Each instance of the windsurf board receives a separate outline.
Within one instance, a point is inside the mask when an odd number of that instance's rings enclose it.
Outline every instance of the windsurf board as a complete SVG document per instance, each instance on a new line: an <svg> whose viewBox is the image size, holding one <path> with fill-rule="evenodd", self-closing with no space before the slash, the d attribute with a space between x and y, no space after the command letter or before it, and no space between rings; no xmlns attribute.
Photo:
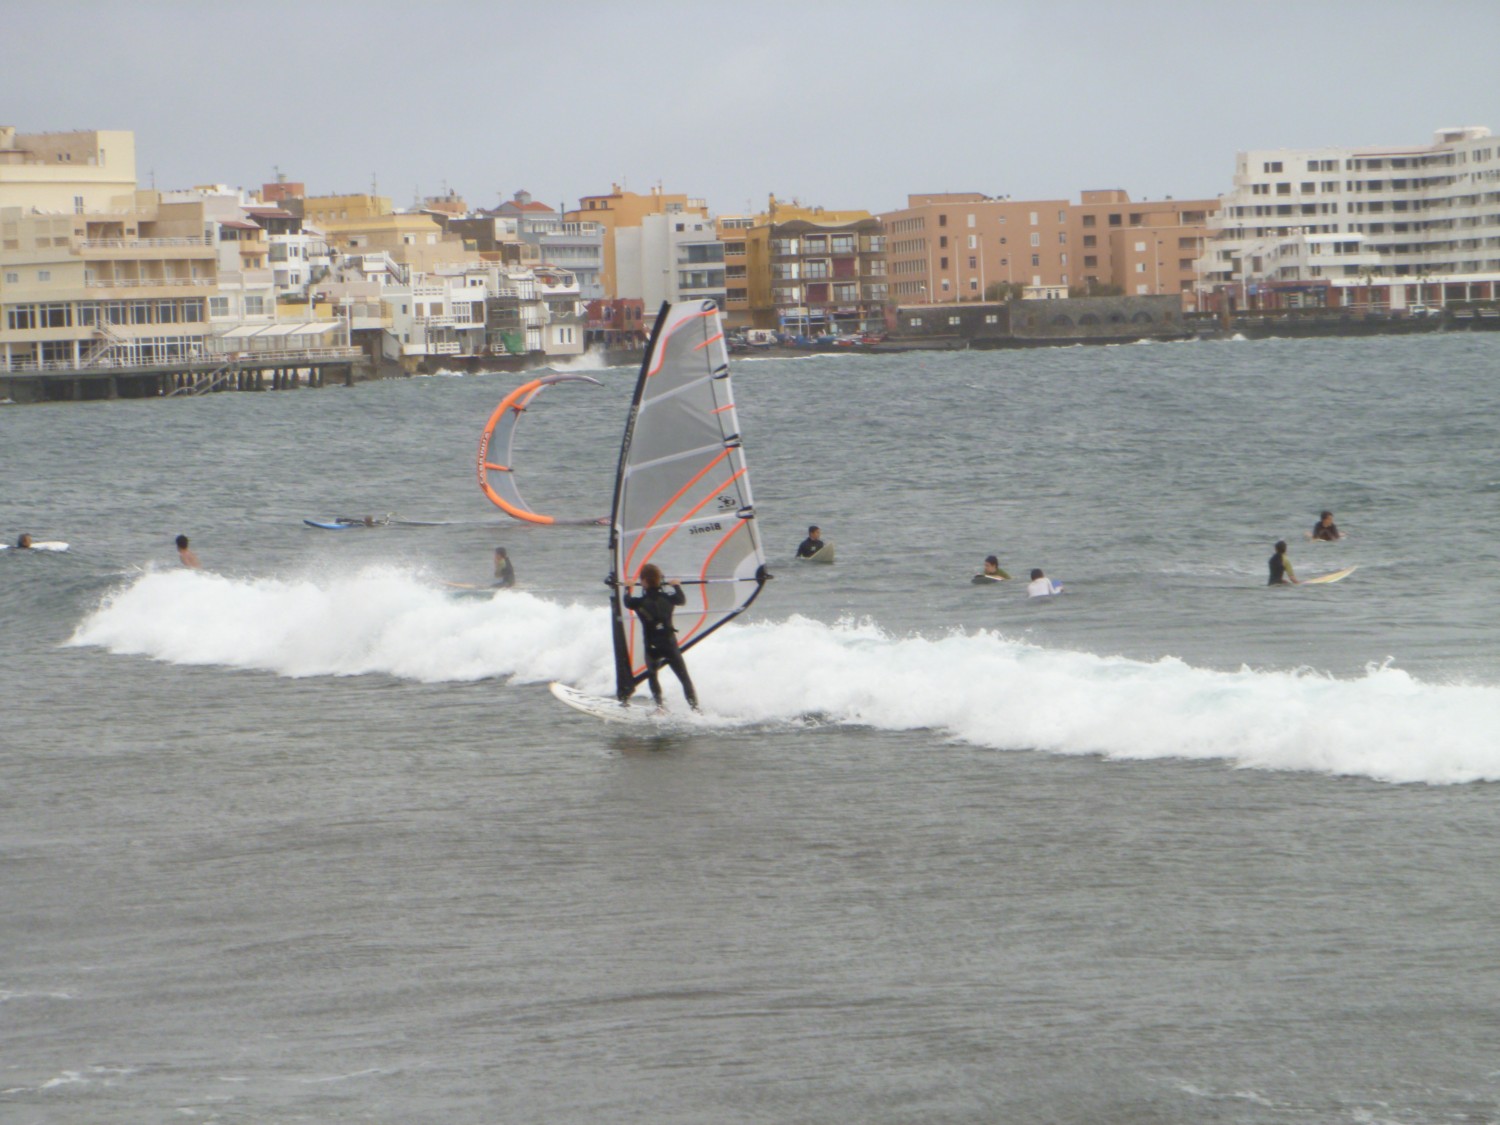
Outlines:
<svg viewBox="0 0 1500 1125"><path fill-rule="evenodd" d="M552 694L562 702L583 713L606 721L632 725L659 725L683 720L683 716L657 710L647 694L644 701L636 701L624 706L612 698L590 695L559 682L549 684Z"/></svg>

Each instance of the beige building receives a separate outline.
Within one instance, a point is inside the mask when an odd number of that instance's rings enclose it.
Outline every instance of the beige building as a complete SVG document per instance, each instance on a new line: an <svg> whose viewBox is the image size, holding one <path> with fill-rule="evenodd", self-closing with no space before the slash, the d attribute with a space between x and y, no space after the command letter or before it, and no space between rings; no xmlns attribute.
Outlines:
<svg viewBox="0 0 1500 1125"><path fill-rule="evenodd" d="M164 203L157 193L135 191L133 133L95 132L25 135L0 128L0 369L65 369L99 362L149 364L200 354L211 334L208 304L218 288L218 247L201 202Z"/></svg>
<svg viewBox="0 0 1500 1125"><path fill-rule="evenodd" d="M69 214L128 209L137 186L133 133L128 131L89 131L22 135L12 126L0 126L0 208L19 207L45 213Z"/></svg>

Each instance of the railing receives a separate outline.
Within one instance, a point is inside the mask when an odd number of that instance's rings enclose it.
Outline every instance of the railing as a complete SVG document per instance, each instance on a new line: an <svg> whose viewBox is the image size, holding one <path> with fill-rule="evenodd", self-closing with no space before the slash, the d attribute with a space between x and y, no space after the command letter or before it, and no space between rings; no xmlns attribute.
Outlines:
<svg viewBox="0 0 1500 1125"><path fill-rule="evenodd" d="M141 288L178 286L199 287L212 287L218 285L218 280L214 278L165 277L161 278L104 279L92 278L85 280L85 288Z"/></svg>
<svg viewBox="0 0 1500 1125"><path fill-rule="evenodd" d="M137 368L181 367L186 369L235 363L243 365L279 362L295 365L299 360L304 363L360 359L365 353L358 347L335 346L315 349L295 349L275 351L249 351L237 353L204 353L147 360L116 357L106 357L85 365L71 360L11 360L8 367L0 361L0 373L72 373Z"/></svg>
<svg viewBox="0 0 1500 1125"><path fill-rule="evenodd" d="M203 236L184 236L186 237L131 239L87 239L78 243L79 249L126 249L197 246L212 246L211 241Z"/></svg>

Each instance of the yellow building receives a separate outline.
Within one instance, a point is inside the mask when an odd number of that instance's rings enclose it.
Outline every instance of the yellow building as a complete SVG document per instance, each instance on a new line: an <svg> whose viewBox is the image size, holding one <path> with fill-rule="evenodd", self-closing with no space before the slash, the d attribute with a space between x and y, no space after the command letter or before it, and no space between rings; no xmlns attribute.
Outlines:
<svg viewBox="0 0 1500 1125"><path fill-rule="evenodd" d="M426 212L394 212L389 197L359 194L309 197L302 201L303 224L322 230L330 245L348 253L386 252L390 258L419 272L430 272L440 265L478 262L478 255L467 248L461 237L447 233L442 222Z"/></svg>
<svg viewBox="0 0 1500 1125"><path fill-rule="evenodd" d="M649 215L683 214L708 217L708 209L705 200L684 195L664 193L658 186L645 196L624 190L616 183L609 194L581 197L578 210L565 213L566 222L595 222L604 228L602 284L606 297L612 299L618 296L615 232L620 228L640 227L644 218Z"/></svg>

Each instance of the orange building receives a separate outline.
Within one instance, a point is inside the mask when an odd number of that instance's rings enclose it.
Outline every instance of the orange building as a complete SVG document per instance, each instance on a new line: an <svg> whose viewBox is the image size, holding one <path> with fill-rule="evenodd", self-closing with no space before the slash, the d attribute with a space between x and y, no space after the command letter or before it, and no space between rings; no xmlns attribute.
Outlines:
<svg viewBox="0 0 1500 1125"><path fill-rule="evenodd" d="M899 305L1019 297L1026 287L1064 289L1086 293L1098 287L1114 287L1127 296L1183 293L1184 307L1193 307L1196 275L1192 266L1206 235L1207 214L1217 206L1217 200L1131 202L1126 191L1084 191L1078 205L1064 199L1017 201L974 193L912 194L905 209L883 213L890 296Z"/></svg>

